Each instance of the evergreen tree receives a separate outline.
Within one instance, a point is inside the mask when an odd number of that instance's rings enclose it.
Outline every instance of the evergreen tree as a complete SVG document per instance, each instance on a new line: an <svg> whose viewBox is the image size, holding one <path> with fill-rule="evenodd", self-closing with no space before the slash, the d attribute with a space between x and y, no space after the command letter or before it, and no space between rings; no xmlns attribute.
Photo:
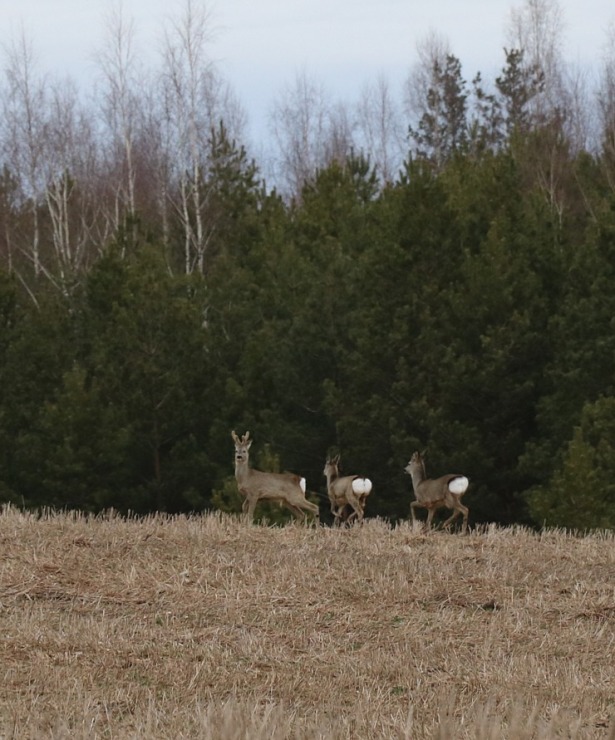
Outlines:
<svg viewBox="0 0 615 740"><path fill-rule="evenodd" d="M56 502L50 497L41 473L41 464L52 454L50 441L41 430L41 420L49 400L53 398L65 374L75 361L75 317L70 305L58 294L42 290L38 294L36 305L28 298L18 293L9 298L9 323L4 338L6 343L1 377L3 390L0 413L0 426L7 445L3 448L3 470L0 474L11 494L12 499L26 505L52 505Z"/></svg>
<svg viewBox="0 0 615 740"><path fill-rule="evenodd" d="M203 292L199 280L171 278L159 253L145 246L122 259L120 249L111 249L90 272L82 300L70 305L47 304L42 311L31 310L30 322L23 322L18 336L10 347L9 378L13 392L12 401L4 406L14 438L12 489L27 504L98 510L112 506L121 511L181 511L204 508L211 489L211 473L203 447L203 417L207 415L208 366L203 325Z"/></svg>
<svg viewBox="0 0 615 740"><path fill-rule="evenodd" d="M467 98L466 83L462 76L460 59L451 54L447 54L443 65L437 60L433 63L432 83L427 92L424 111L416 129L410 127L410 136L415 142L417 156L427 158L439 169L456 153L463 152L468 142Z"/></svg>
<svg viewBox="0 0 615 740"><path fill-rule="evenodd" d="M584 242L579 245L572 245L563 253L563 268L567 279L562 285L557 307L550 318L547 331L553 350L553 357L545 368L545 388L537 407L538 437L534 444L529 444L523 463L537 480L546 483L559 465L585 404L595 403L599 398L615 395L615 376L613 372L613 359L615 355L615 341L613 332L614 300L612 287L615 279L614 224L613 213L609 209L600 215L600 223L588 230Z"/></svg>
<svg viewBox="0 0 615 740"><path fill-rule="evenodd" d="M501 109L505 136L509 141L515 133L526 135L531 131L533 123L530 102L544 90L544 72L537 68L524 63L524 51L520 49L505 49L506 65L501 74L495 81L495 85L500 96L499 105Z"/></svg>
<svg viewBox="0 0 615 740"><path fill-rule="evenodd" d="M596 402L584 404L579 426L575 427L572 438L567 445L562 461L547 485L533 490L529 495L530 509L536 521L546 526L561 526L579 530L594 528L615 528L615 397L601 397Z"/></svg>
<svg viewBox="0 0 615 740"><path fill-rule="evenodd" d="M12 488L14 481L13 439L16 431L10 421L10 407L8 400L11 379L10 364L7 360L9 351L16 328L17 314L17 293L14 281L6 272L0 270L0 387L1 391L0 396L0 501L13 499Z"/></svg>
<svg viewBox="0 0 615 740"><path fill-rule="evenodd" d="M198 440L203 431L202 417L206 417L210 367L207 355L204 325L205 289L200 276L177 278L170 276L159 251L146 245L125 260L113 249L101 260L89 277L84 314L84 348L83 361L91 400L97 408L102 439L111 443L110 458L118 464L108 468L107 492L97 504L125 509L130 506L142 511L160 510L177 511L203 507L210 495L205 482L208 476L207 462ZM98 453L104 458L108 446L104 443ZM112 450L123 439L121 452Z"/></svg>

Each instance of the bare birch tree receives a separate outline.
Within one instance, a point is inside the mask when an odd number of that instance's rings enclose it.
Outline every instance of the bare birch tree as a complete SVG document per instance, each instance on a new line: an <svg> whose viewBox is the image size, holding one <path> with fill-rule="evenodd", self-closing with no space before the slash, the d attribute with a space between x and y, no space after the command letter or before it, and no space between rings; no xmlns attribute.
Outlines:
<svg viewBox="0 0 615 740"><path fill-rule="evenodd" d="M49 96L49 112L47 130L47 154L44 165L46 186L45 197L51 232L50 238L54 262L49 271L57 276L58 285L63 289L86 268L93 246L97 241L95 227L100 220L100 208L96 184L99 166L98 150L94 132L95 127L90 114L82 106L76 87L70 80L51 86Z"/></svg>
<svg viewBox="0 0 615 740"><path fill-rule="evenodd" d="M612 24L608 32L598 94L598 111L601 149L603 166L611 189L615 191L615 24Z"/></svg>
<svg viewBox="0 0 615 740"><path fill-rule="evenodd" d="M446 38L435 31L431 31L416 43L417 60L411 69L404 85L404 112L412 125L416 125L425 112L429 91L436 84L434 71L437 67L444 68L447 56L451 54L450 44Z"/></svg>
<svg viewBox="0 0 615 740"><path fill-rule="evenodd" d="M165 37L165 72L168 83L167 92L168 109L174 130L179 182L179 199L175 204L184 230L184 269L187 274L196 270L203 272L207 238L204 216L207 196L203 179L203 144L206 136L201 107L203 90L207 88L206 77L210 75L209 61L206 55L206 45L209 40L209 29L208 16L205 10L198 10L192 2L188 0L183 17L172 26L172 32Z"/></svg>
<svg viewBox="0 0 615 740"><path fill-rule="evenodd" d="M44 276L59 290L66 292L77 275L85 266L85 259L91 240L96 198L92 191L97 165L92 121L81 105L75 85L68 80L59 83L37 76L33 49L23 34L8 52L7 83L3 97L2 137L4 162L14 184L12 210L25 212L20 234L10 233L9 223L5 223L5 240L11 269L16 269L13 252L25 255L36 277ZM19 268L19 276L25 286L27 278Z"/></svg>
<svg viewBox="0 0 615 740"><path fill-rule="evenodd" d="M215 223L208 215L210 190L208 178L211 132L223 120L231 136L239 135L243 122L243 114L230 89L220 77L208 53L208 46L212 38L211 18L205 6L187 0L180 20L172 23L165 38L162 82L160 94L164 111L164 140L171 149L172 176L176 183L167 190L174 210L181 223L184 239L184 269L186 273L205 271L207 248L215 229Z"/></svg>
<svg viewBox="0 0 615 740"><path fill-rule="evenodd" d="M41 230L39 209L44 197L44 175L43 170L44 148L47 137L45 132L47 103L44 80L37 74L35 54L31 43L23 30L8 48L6 63L6 88L3 96L4 158L19 185L20 206L27 208L30 215L30 230L25 242L20 247L23 254L31 261L35 278L41 274Z"/></svg>
<svg viewBox="0 0 615 740"><path fill-rule="evenodd" d="M298 197L304 184L312 180L317 170L326 163L326 145L329 138L330 106L327 96L322 85L312 79L304 71L297 74L292 84L286 87L274 102L270 118L273 137L277 148L276 179L280 182L285 193L291 197Z"/></svg>
<svg viewBox="0 0 615 740"><path fill-rule="evenodd" d="M167 252L170 246L172 189L174 168L173 145L174 139L172 123L170 112L171 102L169 89L162 84L152 87L145 99L145 103L142 136L142 146L147 149L148 159L148 177L151 181L154 205L160 221L163 243Z"/></svg>
<svg viewBox="0 0 615 740"><path fill-rule="evenodd" d="M562 54L563 14L558 0L525 0L522 7L512 9L509 37L513 45L523 52L524 63L531 69L538 70L542 76L543 82L540 92L529 101L534 127L540 135L534 137L528 159L528 165L556 217L561 220L569 199L570 181L570 156L583 148L588 139L589 119L586 106L587 100L586 82L582 73L565 66Z"/></svg>
<svg viewBox="0 0 615 740"><path fill-rule="evenodd" d="M565 16L558 0L525 0L523 4L512 9L508 29L508 43L522 52L525 67L539 73L542 78L541 92L530 101L530 110L535 122L551 122L558 118L560 126L573 152L578 152L590 144L595 126L594 111L590 99L588 71L565 62L562 50L564 42Z"/></svg>
<svg viewBox="0 0 615 740"><path fill-rule="evenodd" d="M371 162L376 168L382 183L392 182L400 168L405 156L405 138L401 121L401 115L391 93L388 83L383 76L379 76L374 84L368 84L363 88L357 108L358 127L363 147Z"/></svg>
<svg viewBox="0 0 615 740"><path fill-rule="evenodd" d="M111 208L108 214L112 231L116 231L126 218L132 221L136 212L136 171L134 159L134 150L140 108L139 103L139 82L136 64L134 23L125 17L121 7L112 10L106 21L106 44L97 56L102 76L102 107L103 119L108 132L108 148L107 157L110 177L115 174L115 185L112 196Z"/></svg>
<svg viewBox="0 0 615 740"><path fill-rule="evenodd" d="M563 16L558 0L525 0L523 5L511 9L508 37L510 47L522 50L525 65L530 68L539 70L543 77L544 82L541 94L534 97L531 103L537 116L544 117L560 105L563 82L563 67L561 51L563 24Z"/></svg>
<svg viewBox="0 0 615 740"><path fill-rule="evenodd" d="M344 102L339 101L330 108L328 115L328 123L323 144L323 164L328 164L334 161L343 164L356 148L354 135L356 126L353 120L352 112Z"/></svg>

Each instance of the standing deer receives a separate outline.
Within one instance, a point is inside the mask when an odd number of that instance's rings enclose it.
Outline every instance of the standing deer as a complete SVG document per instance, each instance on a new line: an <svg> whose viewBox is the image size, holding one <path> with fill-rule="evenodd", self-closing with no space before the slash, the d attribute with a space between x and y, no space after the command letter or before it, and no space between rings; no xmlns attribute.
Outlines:
<svg viewBox="0 0 615 740"><path fill-rule="evenodd" d="M277 502L289 509L298 520L305 521L306 511L312 513L318 520L319 512L318 506L305 499L305 479L292 473L273 473L263 472L249 467L249 451L252 441L249 437L250 433L246 432L241 439L232 430L232 437L235 444L235 475L240 493L245 497L242 507L243 513L247 513L250 520L253 520L255 507L259 501Z"/></svg>
<svg viewBox="0 0 615 740"><path fill-rule="evenodd" d="M422 506L428 510L427 523L427 529L430 529L435 510L445 507L453 510L453 514L444 522L443 527L448 528L456 517L462 514L463 518L462 532L466 533L469 509L461 504L461 498L468 488L469 481L466 476L459 474L449 474L436 479L427 479L423 455L417 451L412 456L405 470L411 477L416 500L409 505L413 524L416 522L415 509Z"/></svg>
<svg viewBox="0 0 615 740"><path fill-rule="evenodd" d="M334 516L334 525L339 525L345 508L348 504L354 510L346 520L347 524L354 519L363 520L366 500L373 487L370 479L355 475L340 477L339 472L340 454L333 458L327 458L323 473L327 480L327 490L331 505L331 511Z"/></svg>

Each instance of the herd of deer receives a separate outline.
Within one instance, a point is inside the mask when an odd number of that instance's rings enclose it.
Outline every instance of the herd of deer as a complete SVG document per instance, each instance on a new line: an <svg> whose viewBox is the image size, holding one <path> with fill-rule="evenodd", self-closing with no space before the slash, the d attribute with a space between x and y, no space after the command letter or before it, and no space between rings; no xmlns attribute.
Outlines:
<svg viewBox="0 0 615 740"><path fill-rule="evenodd" d="M233 430L232 435L235 446L235 475L239 491L244 498L242 509L251 521L258 501L276 502L290 510L297 519L304 521L308 512L319 518L319 507L306 498L306 479L293 473L272 473L260 471L249 467L249 451L252 441L248 431L240 439ZM459 515L463 516L462 532L466 532L469 510L460 502L469 485L468 477L460 474L449 474L436 479L427 479L423 454L415 451L404 471L411 476L415 499L410 506L412 522L416 522L415 508L422 507L428 510L426 527L430 529L435 511L444 507L454 510L452 514L442 526L447 529ZM370 479L357 475L340 476L339 455L333 458L327 458L323 472L327 482L327 490L335 525L340 525L345 518L346 523L363 520L367 498L373 488ZM347 508L353 509L346 518Z"/></svg>

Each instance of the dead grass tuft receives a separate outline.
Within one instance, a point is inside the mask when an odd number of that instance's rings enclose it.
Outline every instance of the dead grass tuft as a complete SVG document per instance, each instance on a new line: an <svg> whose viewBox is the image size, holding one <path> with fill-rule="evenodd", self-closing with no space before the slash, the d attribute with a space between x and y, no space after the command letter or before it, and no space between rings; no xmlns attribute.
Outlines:
<svg viewBox="0 0 615 740"><path fill-rule="evenodd" d="M42 519L7 508L0 517L0 667L0 736L18 738L211 738L222 739L343 738L615 738L615 538L609 532L579 537L558 530L538 535L527 530L488 527L464 537L439 533L424 535L405 525L393 528L376 519L351 529L252 526L230 516L214 514L195 518L154 516L144 520L47 514Z"/></svg>

